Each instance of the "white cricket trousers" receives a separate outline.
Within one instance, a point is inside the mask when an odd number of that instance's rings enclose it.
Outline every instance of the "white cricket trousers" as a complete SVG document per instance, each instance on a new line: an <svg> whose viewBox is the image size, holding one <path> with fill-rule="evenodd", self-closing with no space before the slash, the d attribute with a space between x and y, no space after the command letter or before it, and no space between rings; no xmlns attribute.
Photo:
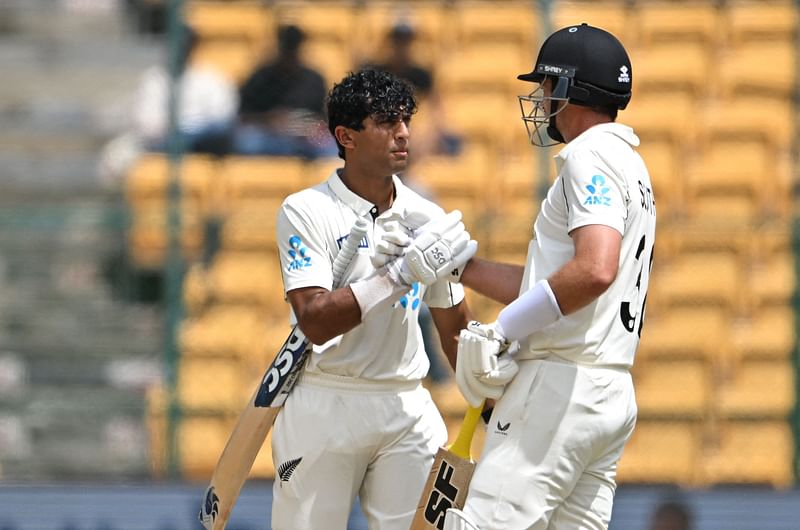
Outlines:
<svg viewBox="0 0 800 530"><path fill-rule="evenodd" d="M617 466L625 444L634 429L637 411L631 376L627 370L579 365L556 359L521 360L519 372L495 407L487 429L485 445L471 482L464 512L483 530L607 530L611 515Z"/></svg>
<svg viewBox="0 0 800 530"><path fill-rule="evenodd" d="M305 374L293 390L276 419L273 431L272 448L276 474L273 490L272 530L345 530L356 496L360 494L360 502L370 530L408 530L437 449L446 443L447 435L445 424L428 391L417 381L406 383L376 383L328 375Z"/></svg>

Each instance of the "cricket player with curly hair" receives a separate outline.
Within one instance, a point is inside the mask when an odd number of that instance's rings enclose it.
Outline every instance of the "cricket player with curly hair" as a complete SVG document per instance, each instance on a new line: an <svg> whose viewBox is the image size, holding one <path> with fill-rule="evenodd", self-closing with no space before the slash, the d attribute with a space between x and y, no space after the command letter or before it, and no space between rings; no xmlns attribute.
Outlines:
<svg viewBox="0 0 800 530"><path fill-rule="evenodd" d="M276 419L271 443L276 471L271 527L276 530L344 530L357 495L371 530L407 530L436 451L447 439L445 424L422 381L430 368L417 319L421 302L429 306L444 349L454 367L459 333L471 318L455 271L476 253L477 245L465 230L458 211L446 215L442 209L404 186L396 174L406 169L410 146L409 124L417 106L410 85L391 74L368 69L349 74L331 89L327 103L328 124L344 163L322 183L289 196L279 210L277 230L284 286L294 319L314 346L300 378ZM344 287L332 289L332 262L357 218L368 220L369 229L349 267L344 272Z"/></svg>

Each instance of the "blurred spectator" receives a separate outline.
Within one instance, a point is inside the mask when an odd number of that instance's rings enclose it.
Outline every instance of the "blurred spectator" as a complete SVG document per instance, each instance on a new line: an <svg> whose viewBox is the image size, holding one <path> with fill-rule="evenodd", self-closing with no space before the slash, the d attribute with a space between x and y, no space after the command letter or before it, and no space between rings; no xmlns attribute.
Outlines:
<svg viewBox="0 0 800 530"><path fill-rule="evenodd" d="M382 62L367 65L372 68L388 71L409 82L415 88L415 95L420 103L420 112L411 123L414 128L413 158L417 160L429 154L437 154L454 155L460 153L462 140L456 135L445 129L446 120L444 110L439 93L435 89L433 71L415 62L413 55L413 45L416 39L416 31L408 22L398 21L390 30L387 36L388 47L386 56Z"/></svg>
<svg viewBox="0 0 800 530"><path fill-rule="evenodd" d="M324 117L324 106L327 93L326 82L321 74L303 62L301 58L301 47L306 38L302 29L294 25L285 25L278 28L277 56L254 71L240 88L239 121L233 139L233 150L239 154L301 156L307 158L338 155L336 146L326 127Z"/></svg>
<svg viewBox="0 0 800 530"><path fill-rule="evenodd" d="M235 117L237 97L235 85L220 73L212 68L192 62L192 55L199 42L198 33L184 25L179 63L178 92L179 104L178 127L183 136L185 149L190 152L204 152L221 155L227 152L229 131ZM144 140L146 150L165 150L169 124L169 96L170 72L162 64L150 68L144 73L140 83L133 112L135 129Z"/></svg>
<svg viewBox="0 0 800 530"><path fill-rule="evenodd" d="M188 26L183 26L180 38L179 75L176 81L178 103L177 124L184 150L188 152L209 153L220 156L229 152L230 132L235 119L238 97L235 84L212 68L192 61L193 52L197 49L199 38L196 32ZM171 75L167 64L158 64L150 67L142 74L131 107L129 130L112 140L104 149L100 163L100 177L106 180L121 178L130 163L144 151L165 151L167 147L170 119L169 107Z"/></svg>
<svg viewBox="0 0 800 530"><path fill-rule="evenodd" d="M689 509L682 501L664 501L658 505L654 511L648 530L692 530L692 517Z"/></svg>

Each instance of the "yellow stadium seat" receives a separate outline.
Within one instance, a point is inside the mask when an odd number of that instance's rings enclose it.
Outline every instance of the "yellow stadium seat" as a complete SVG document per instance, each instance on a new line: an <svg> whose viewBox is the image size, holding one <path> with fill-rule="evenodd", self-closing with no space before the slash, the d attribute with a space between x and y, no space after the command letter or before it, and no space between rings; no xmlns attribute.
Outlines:
<svg viewBox="0 0 800 530"><path fill-rule="evenodd" d="M720 14L713 1L705 1L667 2L651 1L638 3L635 17L639 40L645 46L660 42L675 43L691 41L714 45L718 43L720 36L719 29L721 25Z"/></svg>
<svg viewBox="0 0 800 530"><path fill-rule="evenodd" d="M745 1L732 1L727 3L724 11L729 41L735 46L753 41L768 40L794 41L799 23L796 3L791 0L749 0Z"/></svg>
<svg viewBox="0 0 800 530"><path fill-rule="evenodd" d="M281 24L291 23L300 27L309 36L309 42L328 42L334 45L348 46L351 39L358 29L356 25L357 20L355 7L349 2L333 2L324 0L311 2L279 2L273 7L274 17Z"/></svg>
<svg viewBox="0 0 800 530"><path fill-rule="evenodd" d="M737 195L749 197L758 209L765 208L773 187L767 178L759 178L755 176L770 174L772 170L770 163L771 159L769 152L764 143L757 141L718 140L713 142L701 153L699 157L687 170L687 199L690 203L697 198L706 198L716 195Z"/></svg>
<svg viewBox="0 0 800 530"><path fill-rule="evenodd" d="M683 213L684 184L680 154L681 150L668 140L654 140L645 140L636 150L643 159L648 169L655 198L657 211L660 219L668 219Z"/></svg>
<svg viewBox="0 0 800 530"><path fill-rule="evenodd" d="M754 313L762 310L767 307L772 308L788 307L791 302L795 290L796 280L794 257L791 252L777 253L752 268L750 272L746 286L749 305Z"/></svg>
<svg viewBox="0 0 800 530"><path fill-rule="evenodd" d="M732 418L763 418L768 417L786 419L795 403L794 367L789 361L763 360L745 360L735 366L723 381L718 391L716 406L723 417Z"/></svg>
<svg viewBox="0 0 800 530"><path fill-rule="evenodd" d="M214 69L237 84L243 83L257 65L262 55L255 51L250 43L236 40L214 40L212 41L201 41L192 55L192 62L204 65Z"/></svg>
<svg viewBox="0 0 800 530"><path fill-rule="evenodd" d="M744 302L742 291L744 280L741 264L735 255L727 252L698 252L678 256L669 264L658 268L653 277L653 281L649 289L650 294L659 299L659 304L669 307L682 306L709 306L718 307L736 314L740 312Z"/></svg>
<svg viewBox="0 0 800 530"><path fill-rule="evenodd" d="M710 63L709 52L704 44L692 42L679 42L668 44L659 44L644 48L634 49L630 52L633 70L635 89L637 94L684 93L695 98L707 95L709 91L709 77Z"/></svg>
<svg viewBox="0 0 800 530"><path fill-rule="evenodd" d="M374 61L380 57L380 52L387 44L386 38L393 25L401 23L411 26L415 33L413 52L414 59L427 66L439 65L443 52L451 47L454 36L454 26L447 21L451 10L443 3L418 2L413 4L379 1L364 2L359 18L359 30L353 37L358 40L358 52L359 62Z"/></svg>
<svg viewBox="0 0 800 530"><path fill-rule="evenodd" d="M502 42L477 45L463 45L440 63L436 73L441 92L446 95L445 102L449 108L454 100L476 94L496 95L507 99L509 104L514 106L518 115L519 111L517 96L531 89L533 85L521 81L516 78L518 74L529 71L532 63L529 52L514 43Z"/></svg>
<svg viewBox="0 0 800 530"><path fill-rule="evenodd" d="M663 309L656 315L647 310L643 327L640 346L636 358L651 359L671 359L680 358L713 360L730 351L729 326L729 318L724 310L712 307L686 307Z"/></svg>
<svg viewBox="0 0 800 530"><path fill-rule="evenodd" d="M267 326L263 312L257 308L237 306L227 306L219 304L214 306L199 316L186 319L182 322L179 337L180 348L185 356L212 357L236 357L244 359L262 356L265 343Z"/></svg>
<svg viewBox="0 0 800 530"><path fill-rule="evenodd" d="M459 44L472 43L482 43L503 41L513 43L529 53L533 51L538 40L539 14L531 2L515 1L505 1L500 9L495 3L488 1L462 1L454 4L454 22L457 29ZM531 65L534 58L530 58Z"/></svg>
<svg viewBox="0 0 800 530"><path fill-rule="evenodd" d="M576 25L585 22L590 25L604 29L614 35L625 44L631 37L628 9L623 1L613 0L598 1L590 0L577 1L563 0L553 4L553 27L557 29L572 25Z"/></svg>
<svg viewBox="0 0 800 530"><path fill-rule="evenodd" d="M731 54L724 56L719 67L719 82L721 96L728 98L744 94L775 97L784 100L794 97L796 73L796 54L794 42L754 42L733 50ZM764 64L770 65L768 71L764 72Z"/></svg>
<svg viewBox="0 0 800 530"><path fill-rule="evenodd" d="M700 124L697 137L702 147L714 140L750 140L757 139L777 150L788 150L794 140L794 109L790 100L745 95L705 106L700 116ZM769 120L750 120L754 116L769 116Z"/></svg>
<svg viewBox="0 0 800 530"><path fill-rule="evenodd" d="M269 252L229 252L223 251L215 256L207 275L207 285L210 297L215 301L225 304L240 304L247 305L251 304L268 311L282 307L283 292L280 265L276 256Z"/></svg>
<svg viewBox="0 0 800 530"><path fill-rule="evenodd" d="M736 324L732 329L732 342L737 352L737 356L743 359L757 358L761 359L784 360L789 359L793 351L796 338L795 314L789 306L785 307L768 308L756 311L747 319Z"/></svg>
<svg viewBox="0 0 800 530"><path fill-rule="evenodd" d="M734 255L739 262L741 267L748 267L754 258L756 245L754 240L758 237L749 229L743 229L739 227L713 226L690 222L683 222L659 227L657 234L657 247L664 252L659 255L661 263L683 255L701 252L722 252Z"/></svg>
<svg viewBox="0 0 800 530"><path fill-rule="evenodd" d="M153 200L133 205L130 211L130 222L126 232L127 242L126 249L132 262L138 267L149 269L160 269L165 263L169 246L169 227L168 206L166 202ZM182 259L195 260L200 257L204 242L203 215L197 208L189 206L182 206L178 215L180 225L178 238Z"/></svg>
<svg viewBox="0 0 800 530"><path fill-rule="evenodd" d="M250 251L274 251L276 247L276 223L278 213L282 200L276 199L272 200L257 200L242 202L227 215L222 226L221 235L221 247L225 250Z"/></svg>
<svg viewBox="0 0 800 530"><path fill-rule="evenodd" d="M286 196L303 188L305 176L306 166L302 159L294 157L269 157L228 156L221 164L219 176L223 190L223 196L229 208L236 208L238 203L244 200L265 199L283 200Z"/></svg>
<svg viewBox="0 0 800 530"><path fill-rule="evenodd" d="M649 360L634 366L633 375L639 412L639 417L649 417L693 418L698 419L707 417L711 391L710 366L703 360Z"/></svg>
<svg viewBox="0 0 800 530"><path fill-rule="evenodd" d="M690 220L698 224L706 224L713 227L726 226L735 226L741 228L754 225L762 214L761 208L753 197L740 194L709 194L705 195L698 195L691 198L691 202L687 206L687 215Z"/></svg>
<svg viewBox="0 0 800 530"><path fill-rule="evenodd" d="M661 93L635 92L629 107L619 113L618 121L632 127L642 140L642 147L653 140L662 141L669 141L677 147L689 146L695 139L697 132L695 113L696 98L687 92L677 91L672 91Z"/></svg>
<svg viewBox="0 0 800 530"><path fill-rule="evenodd" d="M259 2L249 1L228 2L212 1L199 1L197 2L187 2L185 12L186 21L198 34L202 40L209 41L217 40L244 41L250 46L253 53L260 56L269 52L274 40L274 24L272 18L272 12Z"/></svg>
<svg viewBox="0 0 800 530"><path fill-rule="evenodd" d="M134 205L150 201L166 201L173 170L168 157L159 153L149 153L143 155L136 161L128 172L125 179L124 195L127 202ZM208 155L188 154L181 157L180 166L176 170L181 190L181 198L185 204L198 208L204 209L208 203L212 190L213 183L217 170L217 163Z"/></svg>
<svg viewBox="0 0 800 530"><path fill-rule="evenodd" d="M177 438L181 469L185 479L207 481L212 474L234 425L230 415L187 415L180 421Z"/></svg>
<svg viewBox="0 0 800 530"><path fill-rule="evenodd" d="M709 450L699 462L705 482L711 484L767 484L778 487L785 487L790 485L793 479L793 438L789 424L784 421L727 421L720 426L713 449Z"/></svg>
<svg viewBox="0 0 800 530"><path fill-rule="evenodd" d="M700 428L695 421L656 421L643 419L638 421L631 438L626 445L619 466L617 480L619 484L638 483L666 483L690 486L695 484L697 461L699 457L701 436Z"/></svg>
<svg viewBox="0 0 800 530"><path fill-rule="evenodd" d="M181 406L188 410L199 411L214 411L221 412L238 410L248 397L243 392L252 392L242 386L243 376L245 372L242 365L238 359L224 356L208 357L182 356L178 368L178 381L177 386L178 396Z"/></svg>
<svg viewBox="0 0 800 530"><path fill-rule="evenodd" d="M304 60L310 66L317 70L323 77L328 87L330 87L342 80L348 72L356 69L357 65L354 64L353 58L348 46L334 41L317 40L308 40L303 46L302 51Z"/></svg>
<svg viewBox="0 0 800 530"><path fill-rule="evenodd" d="M449 126L469 141L483 144L493 150L498 149L521 140L520 134L524 129L518 129L521 125L513 126L520 122L520 109L518 100L504 93L494 92L485 93L459 93L457 97L447 98L446 120Z"/></svg>

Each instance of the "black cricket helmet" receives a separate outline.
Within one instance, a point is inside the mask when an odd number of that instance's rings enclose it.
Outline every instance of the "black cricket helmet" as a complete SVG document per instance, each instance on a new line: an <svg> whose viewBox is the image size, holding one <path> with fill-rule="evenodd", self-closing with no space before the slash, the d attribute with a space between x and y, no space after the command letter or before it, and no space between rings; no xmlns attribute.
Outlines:
<svg viewBox="0 0 800 530"><path fill-rule="evenodd" d="M521 80L542 83L548 78L553 80L550 112L545 111L543 91L541 86L529 95L519 97L523 116L532 144L543 146L564 142L563 138L555 127L555 115L566 106L558 104L562 102L591 107L623 110L631 99L632 71L629 56L620 41L609 32L584 23L577 26L570 26L556 31L547 38L540 49L533 71L517 76ZM547 143L540 129L547 124L547 133L555 142Z"/></svg>

